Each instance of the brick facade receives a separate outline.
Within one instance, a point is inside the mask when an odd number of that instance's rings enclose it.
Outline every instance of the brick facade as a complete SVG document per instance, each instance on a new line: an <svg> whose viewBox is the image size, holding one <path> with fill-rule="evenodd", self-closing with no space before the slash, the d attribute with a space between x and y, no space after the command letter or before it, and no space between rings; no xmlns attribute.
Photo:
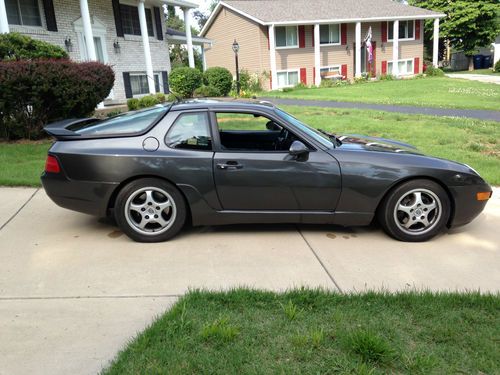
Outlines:
<svg viewBox="0 0 500 375"><path fill-rule="evenodd" d="M105 25L105 46L108 59L107 63L112 66L115 72L115 85L113 89L113 102L122 102L126 101L123 79L123 72L140 73L145 73L145 61L141 36L129 35L122 37L117 37L115 22L111 0L88 0L90 13L93 24L99 22ZM77 31L75 31L75 22L81 18L79 0L53 0L58 32L47 31L45 16L43 9L43 2L39 0L43 27L34 27L10 25L10 32L18 32L65 48L65 39L70 38L72 42L72 52L69 53L70 57L76 61L83 61L83 56ZM158 40L156 26L153 19L153 26L155 30L155 37L149 37L153 67L154 72L170 71L170 60L168 44L166 40ZM120 53L116 53L113 45L116 40L120 45ZM137 3L133 0L129 0L122 3L132 5ZM152 6L146 2L146 8L152 8ZM165 16L161 11L162 22ZM162 80L160 75L160 84Z"/></svg>

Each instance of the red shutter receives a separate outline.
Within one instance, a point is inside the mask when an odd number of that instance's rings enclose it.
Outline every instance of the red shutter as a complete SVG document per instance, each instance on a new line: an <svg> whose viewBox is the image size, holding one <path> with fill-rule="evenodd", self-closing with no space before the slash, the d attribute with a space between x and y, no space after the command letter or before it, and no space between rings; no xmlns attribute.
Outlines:
<svg viewBox="0 0 500 375"><path fill-rule="evenodd" d="M304 84L307 84L307 77L306 68L300 68L300 82Z"/></svg>
<svg viewBox="0 0 500 375"><path fill-rule="evenodd" d="M316 81L315 67L313 67L313 83L316 84L317 84Z"/></svg>
<svg viewBox="0 0 500 375"><path fill-rule="evenodd" d="M420 20L416 20L415 23L415 39L418 40L421 38L421 22Z"/></svg>
<svg viewBox="0 0 500 375"><path fill-rule="evenodd" d="M414 74L419 74L420 68L420 61L419 57L415 57L414 62Z"/></svg>
<svg viewBox="0 0 500 375"><path fill-rule="evenodd" d="M347 64L343 64L341 67L341 75L342 75L344 80L347 79Z"/></svg>
<svg viewBox="0 0 500 375"><path fill-rule="evenodd" d="M387 43L387 31L388 23L386 22L381 22L381 35L382 43Z"/></svg>
<svg viewBox="0 0 500 375"><path fill-rule="evenodd" d="M387 61L382 61L382 65L381 70L382 74L385 74L383 75L387 74Z"/></svg>
<svg viewBox="0 0 500 375"><path fill-rule="evenodd" d="M347 45L347 24L343 23L341 25L341 45Z"/></svg>
<svg viewBox="0 0 500 375"><path fill-rule="evenodd" d="M270 88L272 91L272 71L269 71L269 78Z"/></svg>
<svg viewBox="0 0 500 375"><path fill-rule="evenodd" d="M376 77L376 42L372 42L373 52L373 59L372 63L369 63L370 69L370 70L372 77Z"/></svg>
<svg viewBox="0 0 500 375"><path fill-rule="evenodd" d="M305 48L305 26L301 25L299 27L298 25L299 43L299 48Z"/></svg>

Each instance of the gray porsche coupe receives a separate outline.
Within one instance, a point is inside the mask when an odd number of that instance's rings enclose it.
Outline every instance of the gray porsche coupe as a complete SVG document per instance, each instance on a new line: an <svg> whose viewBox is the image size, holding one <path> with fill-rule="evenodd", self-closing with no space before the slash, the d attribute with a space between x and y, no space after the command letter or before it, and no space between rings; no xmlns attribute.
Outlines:
<svg viewBox="0 0 500 375"><path fill-rule="evenodd" d="M49 151L42 183L48 195L56 204L69 209L98 216L113 215L121 229L133 240L145 242L165 241L175 236L187 221L195 225L211 225L241 223L317 223L349 226L367 225L376 219L390 236L403 241L426 241L447 228L467 224L481 212L492 193L490 186L468 165L424 155L410 145L391 140L353 135L337 135L310 127L282 110L267 102L194 100L162 105L101 120L92 118L63 121L49 125L44 129L56 139Z"/></svg>

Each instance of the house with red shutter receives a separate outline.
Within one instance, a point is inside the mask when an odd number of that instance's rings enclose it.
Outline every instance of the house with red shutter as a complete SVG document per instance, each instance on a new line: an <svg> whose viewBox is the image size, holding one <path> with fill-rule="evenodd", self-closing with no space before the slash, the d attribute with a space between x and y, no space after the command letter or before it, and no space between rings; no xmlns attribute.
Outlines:
<svg viewBox="0 0 500 375"><path fill-rule="evenodd" d="M265 89L280 89L302 83L308 85L319 85L323 79L352 79L368 73L372 76L391 74L395 76L409 76L423 72L423 28L425 20L434 20L434 38L433 65L438 65L439 20L444 14L389 0L232 0L223 0L217 5L200 34L212 41L212 47L205 52L206 66L223 66L235 73L234 53L231 48L235 39L239 45L239 64L241 68L256 74L267 73L264 85Z"/></svg>

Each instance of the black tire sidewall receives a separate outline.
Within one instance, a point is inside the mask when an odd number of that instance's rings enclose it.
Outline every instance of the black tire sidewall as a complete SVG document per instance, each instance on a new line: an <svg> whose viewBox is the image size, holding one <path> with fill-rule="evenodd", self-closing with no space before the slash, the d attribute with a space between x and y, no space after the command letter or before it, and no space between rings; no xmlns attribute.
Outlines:
<svg viewBox="0 0 500 375"><path fill-rule="evenodd" d="M114 215L116 222L122 231L129 237L135 241L140 242L160 242L168 240L176 235L183 228L186 218L186 204L184 198L175 186L163 180L154 178L143 178L131 182L122 188L118 194L114 210ZM148 235L142 234L133 229L127 221L125 215L125 205L131 194L140 189L146 187L156 187L164 190L170 194L173 199L176 206L176 217L172 226L167 230L157 235Z"/></svg>
<svg viewBox="0 0 500 375"><path fill-rule="evenodd" d="M405 182L395 187L389 192L384 200L378 213L378 219L384 230L388 234L392 237L398 240L408 242L421 242L429 240L444 230L447 224L451 211L450 199L446 191L437 183L431 180L419 179ZM430 231L423 234L410 235L401 230L396 224L393 213L396 205L401 197L405 194L414 189L426 189L432 191L440 199L442 213L440 219Z"/></svg>

